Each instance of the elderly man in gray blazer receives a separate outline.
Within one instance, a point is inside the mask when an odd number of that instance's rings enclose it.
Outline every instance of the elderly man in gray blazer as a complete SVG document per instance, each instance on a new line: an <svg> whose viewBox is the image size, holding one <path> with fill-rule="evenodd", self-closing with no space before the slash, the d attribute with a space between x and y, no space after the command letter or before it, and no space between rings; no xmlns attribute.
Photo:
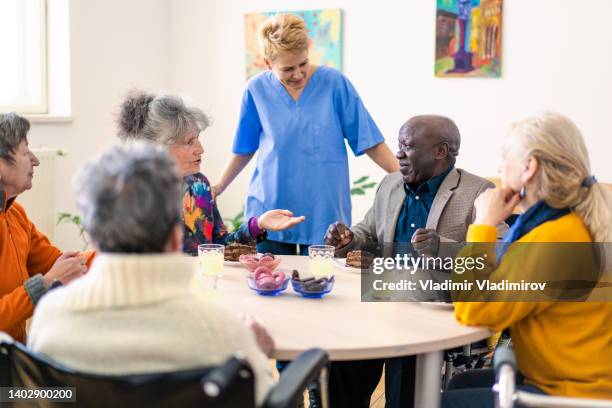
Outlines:
<svg viewBox="0 0 612 408"><path fill-rule="evenodd" d="M343 256L349 251L377 246L384 256L392 256L399 252L408 248L408 243L420 253L439 257L454 256L458 249L457 245L443 245L447 243L465 241L468 227L475 218L474 200L485 190L495 186L490 181L454 167L460 146L460 133L454 122L446 117L434 115L414 116L402 126L399 133L399 150L396 156L400 163L400 172L388 174L379 185L373 204L362 221L351 228L339 222L330 225L325 236L326 243L335 246L337 256ZM383 360L370 360L338 363L332 364L330 383L330 398L333 406L366 407L369 402L370 396L379 381ZM412 357L386 359L386 407L413 407L416 358ZM498 227L500 238L508 227L504 224Z"/></svg>
<svg viewBox="0 0 612 408"><path fill-rule="evenodd" d="M340 221L330 226L325 236L326 244L336 246L336 256L344 256L348 252L373 244L384 245L385 256L393 243L411 242L415 248L432 256L453 256L451 246L439 246L440 242L464 242L468 227L475 218L474 201L485 189L495 187L492 182L454 166L460 145L460 133L454 122L448 118L435 115L424 115L411 118L401 127L399 135L399 150L396 156L400 163L400 171L386 176L379 185L374 202L363 220L350 229ZM498 227L500 238L506 230L507 226L503 224Z"/></svg>

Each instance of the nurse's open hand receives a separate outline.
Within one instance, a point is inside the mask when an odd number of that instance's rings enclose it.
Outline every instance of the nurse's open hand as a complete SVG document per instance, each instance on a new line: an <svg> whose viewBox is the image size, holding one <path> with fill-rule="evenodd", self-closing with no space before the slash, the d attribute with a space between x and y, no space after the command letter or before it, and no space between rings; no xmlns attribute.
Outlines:
<svg viewBox="0 0 612 408"><path fill-rule="evenodd" d="M260 229L271 231L279 231L287 229L296 225L304 221L305 217L304 216L294 217L292 212L288 210L275 209L266 212L258 218L258 225Z"/></svg>
<svg viewBox="0 0 612 408"><path fill-rule="evenodd" d="M327 245L333 246L337 249L341 249L350 243L353 239L353 233L344 223L340 222L335 223L330 225L325 235L324 239Z"/></svg>

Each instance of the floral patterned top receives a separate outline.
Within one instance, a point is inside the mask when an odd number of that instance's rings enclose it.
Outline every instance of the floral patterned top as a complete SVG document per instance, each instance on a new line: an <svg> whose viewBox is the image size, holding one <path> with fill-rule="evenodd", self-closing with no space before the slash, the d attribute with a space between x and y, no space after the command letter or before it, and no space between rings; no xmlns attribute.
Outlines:
<svg viewBox="0 0 612 408"><path fill-rule="evenodd" d="M255 241L259 241L265 237L261 236L252 237L248 223L242 224L236 232L229 233L223 221L216 205L212 200L211 186L207 178L201 172L183 178L183 209L184 231L183 252L193 255L197 255L197 248L199 244L213 243L226 245L232 242L237 242L246 244Z"/></svg>

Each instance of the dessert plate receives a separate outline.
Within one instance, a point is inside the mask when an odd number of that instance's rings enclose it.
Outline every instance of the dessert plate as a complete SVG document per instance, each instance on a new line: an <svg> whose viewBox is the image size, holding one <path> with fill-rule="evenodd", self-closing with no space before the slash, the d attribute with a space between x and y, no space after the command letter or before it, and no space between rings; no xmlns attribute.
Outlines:
<svg viewBox="0 0 612 408"><path fill-rule="evenodd" d="M356 273L360 273L362 269L358 268L355 268L350 266L346 266L346 258L334 258L334 263L336 268L346 271Z"/></svg>
<svg viewBox="0 0 612 408"><path fill-rule="evenodd" d="M229 266L242 266L239 260L233 261L228 260L224 260L224 265ZM262 256L264 254L260 253L257 253L255 254L252 255Z"/></svg>

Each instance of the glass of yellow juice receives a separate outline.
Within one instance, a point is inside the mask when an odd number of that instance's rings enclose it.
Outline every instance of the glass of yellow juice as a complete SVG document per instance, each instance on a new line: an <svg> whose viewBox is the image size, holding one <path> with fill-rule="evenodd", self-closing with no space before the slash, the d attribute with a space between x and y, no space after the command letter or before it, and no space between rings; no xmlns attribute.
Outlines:
<svg viewBox="0 0 612 408"><path fill-rule="evenodd" d="M224 252L225 248L224 245L216 244L202 244L198 246L198 254L201 271L206 281L210 281L212 284L212 289L216 289L217 281L223 270Z"/></svg>
<svg viewBox="0 0 612 408"><path fill-rule="evenodd" d="M330 277L333 273L333 267L334 263L333 259L335 250L334 246L326 245L309 245L310 271L315 278Z"/></svg>

